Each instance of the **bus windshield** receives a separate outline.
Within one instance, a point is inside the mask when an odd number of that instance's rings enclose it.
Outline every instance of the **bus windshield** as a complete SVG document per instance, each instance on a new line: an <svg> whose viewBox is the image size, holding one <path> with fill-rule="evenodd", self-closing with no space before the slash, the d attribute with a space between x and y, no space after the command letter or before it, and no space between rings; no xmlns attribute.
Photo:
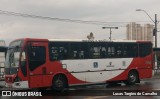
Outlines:
<svg viewBox="0 0 160 99"><path fill-rule="evenodd" d="M20 53L22 46L21 48L22 42L22 40L18 40L16 41L15 41L10 44L8 49L7 52L6 60L5 65L5 74L16 74L18 72L19 62L20 57Z"/></svg>

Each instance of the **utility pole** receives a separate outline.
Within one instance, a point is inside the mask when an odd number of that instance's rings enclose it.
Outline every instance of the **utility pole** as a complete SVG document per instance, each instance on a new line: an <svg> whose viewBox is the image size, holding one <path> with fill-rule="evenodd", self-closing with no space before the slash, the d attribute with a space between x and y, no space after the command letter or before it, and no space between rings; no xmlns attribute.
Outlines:
<svg viewBox="0 0 160 99"><path fill-rule="evenodd" d="M112 30L111 29L118 29L118 27L102 27L102 29L106 29L106 28L110 29L110 36L109 38L111 42L112 38L111 36L112 34Z"/></svg>
<svg viewBox="0 0 160 99"><path fill-rule="evenodd" d="M155 38L155 48L157 48L157 14L155 14L155 23L154 21L155 25L155 31L154 29L155 34L154 32Z"/></svg>
<svg viewBox="0 0 160 99"><path fill-rule="evenodd" d="M147 13L147 16L151 19L155 26L154 30L153 31L153 36L155 36L155 48L157 48L157 23L158 25L157 18L157 14L155 14L155 19L154 21L146 11L141 9L137 9L136 11L143 11L146 15Z"/></svg>

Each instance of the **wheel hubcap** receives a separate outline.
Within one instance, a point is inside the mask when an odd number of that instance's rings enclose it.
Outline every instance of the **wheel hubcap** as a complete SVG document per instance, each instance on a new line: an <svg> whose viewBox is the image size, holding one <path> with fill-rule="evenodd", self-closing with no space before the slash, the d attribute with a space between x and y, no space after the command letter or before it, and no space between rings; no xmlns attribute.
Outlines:
<svg viewBox="0 0 160 99"><path fill-rule="evenodd" d="M60 88L61 87L63 87L63 82L61 80L57 80L56 82L56 86Z"/></svg>
<svg viewBox="0 0 160 99"><path fill-rule="evenodd" d="M136 78L135 75L130 75L130 80L131 82L135 82Z"/></svg>

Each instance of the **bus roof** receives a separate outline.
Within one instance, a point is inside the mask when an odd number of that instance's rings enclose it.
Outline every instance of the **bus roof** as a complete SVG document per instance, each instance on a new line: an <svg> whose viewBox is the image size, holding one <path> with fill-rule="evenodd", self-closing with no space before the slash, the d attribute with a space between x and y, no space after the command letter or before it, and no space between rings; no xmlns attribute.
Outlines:
<svg viewBox="0 0 160 99"><path fill-rule="evenodd" d="M50 39L36 38L22 38L20 39L15 39L18 40L23 40L24 39L28 41L28 40L31 41L38 41L36 40L40 41L44 41L57 42L125 42L123 43L127 42L125 43L130 42L148 42L149 43L150 42L151 44L151 41L147 41L137 40L114 40L110 41L110 40L103 39L99 40L101 39L94 40L82 39Z"/></svg>
<svg viewBox="0 0 160 99"><path fill-rule="evenodd" d="M102 40L89 40L83 39L85 40L79 39L48 39L49 41L54 42L152 42L150 41L142 41L138 40L140 41L134 40L115 40L109 41L111 40L104 40L106 39Z"/></svg>

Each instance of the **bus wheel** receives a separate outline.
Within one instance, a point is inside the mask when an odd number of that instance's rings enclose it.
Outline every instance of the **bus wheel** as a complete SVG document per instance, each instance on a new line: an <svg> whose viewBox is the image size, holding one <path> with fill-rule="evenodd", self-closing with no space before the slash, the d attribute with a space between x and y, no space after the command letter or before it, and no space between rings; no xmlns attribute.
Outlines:
<svg viewBox="0 0 160 99"><path fill-rule="evenodd" d="M61 91L65 89L67 85L67 83L65 77L62 75L58 75L56 76L55 76L52 82L52 89L56 91Z"/></svg>
<svg viewBox="0 0 160 99"><path fill-rule="evenodd" d="M138 82L139 76L138 78L138 73L135 71L130 71L128 75L128 79L125 81L123 82L128 85L133 85Z"/></svg>

